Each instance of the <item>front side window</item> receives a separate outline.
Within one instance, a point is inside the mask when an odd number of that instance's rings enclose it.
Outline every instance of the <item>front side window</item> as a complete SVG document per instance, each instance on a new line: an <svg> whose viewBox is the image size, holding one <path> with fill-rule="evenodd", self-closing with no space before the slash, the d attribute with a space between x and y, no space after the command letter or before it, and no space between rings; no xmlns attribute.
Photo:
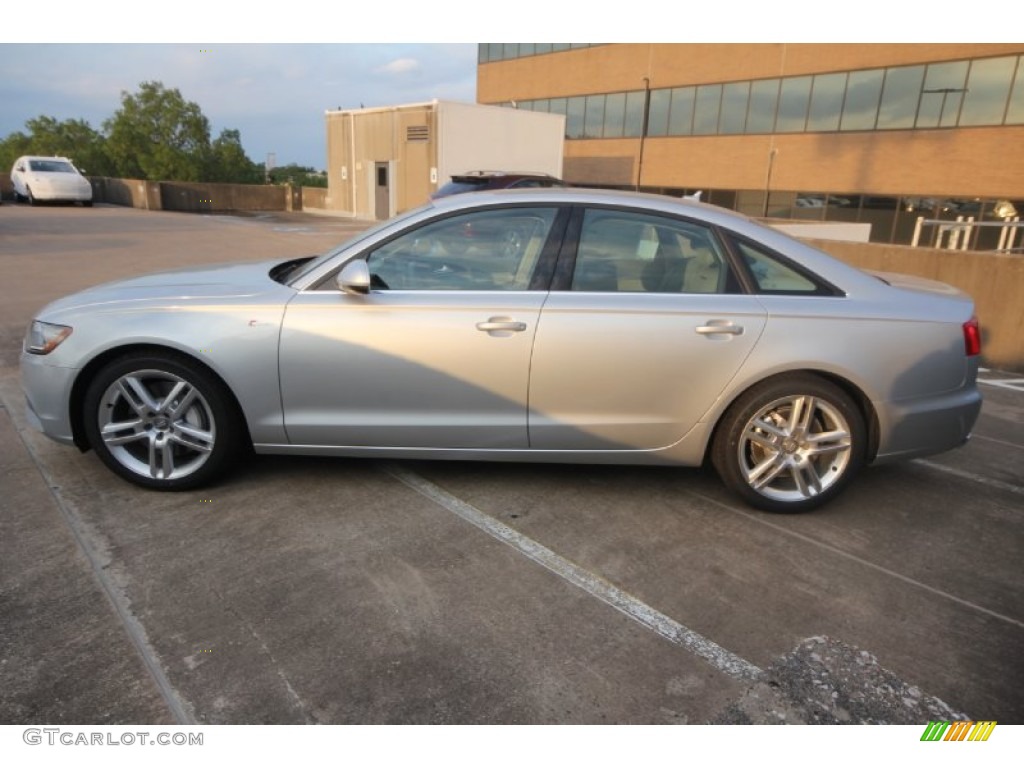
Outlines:
<svg viewBox="0 0 1024 768"><path fill-rule="evenodd" d="M405 233L369 253L367 260L374 290L425 290L518 291L527 290L557 212L555 208L512 208L469 213L431 222Z"/></svg>
<svg viewBox="0 0 1024 768"><path fill-rule="evenodd" d="M590 209L584 215L571 287L573 291L602 292L693 293L722 293L736 290L721 249L711 231L699 225L666 217L625 211Z"/></svg>

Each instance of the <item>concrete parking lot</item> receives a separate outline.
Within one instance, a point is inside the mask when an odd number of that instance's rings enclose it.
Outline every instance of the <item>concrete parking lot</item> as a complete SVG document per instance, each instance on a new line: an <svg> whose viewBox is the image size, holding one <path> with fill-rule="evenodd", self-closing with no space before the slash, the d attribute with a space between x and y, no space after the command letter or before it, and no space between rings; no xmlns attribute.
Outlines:
<svg viewBox="0 0 1024 768"><path fill-rule="evenodd" d="M94 456L49 442L26 426L17 368L22 335L34 312L51 299L98 282L184 265L290 257L320 252L367 224L306 214L203 216L107 207L4 206L0 217L0 723L559 723L906 722L962 716L1008 723L1024 723L1021 665L1024 649L1024 374L985 372L985 407L972 442L959 451L919 461L868 469L840 500L810 515L780 516L749 510L730 496L710 470L410 462L254 457L225 483L203 491L166 494L146 492L115 478Z"/></svg>

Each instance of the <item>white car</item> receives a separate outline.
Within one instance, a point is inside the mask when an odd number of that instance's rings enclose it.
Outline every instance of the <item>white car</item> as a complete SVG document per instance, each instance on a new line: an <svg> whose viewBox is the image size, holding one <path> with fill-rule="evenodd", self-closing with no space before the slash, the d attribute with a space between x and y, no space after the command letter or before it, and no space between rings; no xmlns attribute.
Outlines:
<svg viewBox="0 0 1024 768"><path fill-rule="evenodd" d="M92 206L92 188L90 183L67 157L22 156L16 161L11 172L11 179L14 190L14 201L25 200L34 205L39 201L63 201L80 202L85 206Z"/></svg>

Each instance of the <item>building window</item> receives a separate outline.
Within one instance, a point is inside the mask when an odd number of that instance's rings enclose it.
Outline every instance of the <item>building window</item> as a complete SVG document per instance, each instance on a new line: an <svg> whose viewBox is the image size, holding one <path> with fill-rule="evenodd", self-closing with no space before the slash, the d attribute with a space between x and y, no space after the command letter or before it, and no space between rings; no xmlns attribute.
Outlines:
<svg viewBox="0 0 1024 768"><path fill-rule="evenodd" d="M690 135L693 131L692 127L694 110L696 89L692 87L672 89L672 95L669 119L669 134L674 135Z"/></svg>
<svg viewBox="0 0 1024 768"><path fill-rule="evenodd" d="M1018 59L1015 81L1010 97L1010 100L1005 121L1008 124L1017 124L1024 123L1024 62Z"/></svg>
<svg viewBox="0 0 1024 768"><path fill-rule="evenodd" d="M877 121L880 97L884 78L884 69L850 72L846 86L846 92L840 125L840 130L873 130Z"/></svg>
<svg viewBox="0 0 1024 768"><path fill-rule="evenodd" d="M962 61L928 65L916 124L917 128L942 127L950 127L955 126L963 94L968 62Z"/></svg>
<svg viewBox="0 0 1024 768"><path fill-rule="evenodd" d="M890 129L913 128L920 100L925 69L924 65L914 66L891 68L886 71L877 124L877 129Z"/></svg>
<svg viewBox="0 0 1024 768"><path fill-rule="evenodd" d="M1024 56L1007 56L991 58L776 78L658 89L649 92L648 136L720 135L918 129L1024 123ZM519 102L521 108L567 114L567 138L612 138L641 136L647 91L634 91ZM540 44L486 44L486 55L481 45L481 57L540 55ZM553 53L570 44L550 44Z"/></svg>
<svg viewBox="0 0 1024 768"><path fill-rule="evenodd" d="M778 102L780 81L777 79L754 81L751 87L749 109L746 125L746 133L769 133L773 131Z"/></svg>
<svg viewBox="0 0 1024 768"><path fill-rule="evenodd" d="M774 130L779 133L794 132L801 132L805 130L812 78L811 76L784 78L782 82L778 114Z"/></svg>
<svg viewBox="0 0 1024 768"><path fill-rule="evenodd" d="M604 111L606 96L602 95L593 95L586 98L583 138L603 138Z"/></svg>
<svg viewBox="0 0 1024 768"><path fill-rule="evenodd" d="M838 73L834 74L814 75L806 127L806 131L836 131L839 127L840 119L847 79L847 73Z"/></svg>
<svg viewBox="0 0 1024 768"><path fill-rule="evenodd" d="M567 99L567 109L566 132L567 138L575 139L584 137L584 117L586 105L586 97L574 97Z"/></svg>
<svg viewBox="0 0 1024 768"><path fill-rule="evenodd" d="M608 95L605 102L603 134L605 138L623 137L626 99L626 93L617 93Z"/></svg>
<svg viewBox="0 0 1024 768"><path fill-rule="evenodd" d="M723 134L741 134L745 131L750 91L750 82L745 82L725 84L722 92L721 113L719 125L719 132Z"/></svg>
<svg viewBox="0 0 1024 768"><path fill-rule="evenodd" d="M668 134L668 125L672 91L668 89L651 90L648 123L648 136L664 136Z"/></svg>
<svg viewBox="0 0 1024 768"><path fill-rule="evenodd" d="M712 135L718 132L719 113L723 87L719 85L705 85L697 87L696 102L694 116L693 131L694 135Z"/></svg>
<svg viewBox="0 0 1024 768"><path fill-rule="evenodd" d="M640 137L643 132L643 118L645 99L645 91L630 92L626 94L624 136L629 137Z"/></svg>
<svg viewBox="0 0 1024 768"><path fill-rule="evenodd" d="M959 125L990 125L1002 123L1006 112L1007 101L1017 62L1015 58L1006 57L994 59L972 61L970 68Z"/></svg>

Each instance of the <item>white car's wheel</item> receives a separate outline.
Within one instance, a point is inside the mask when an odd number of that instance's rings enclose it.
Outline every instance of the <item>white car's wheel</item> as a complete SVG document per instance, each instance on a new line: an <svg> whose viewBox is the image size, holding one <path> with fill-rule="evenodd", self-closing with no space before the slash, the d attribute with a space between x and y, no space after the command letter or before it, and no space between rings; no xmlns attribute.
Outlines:
<svg viewBox="0 0 1024 768"><path fill-rule="evenodd" d="M30 187L26 184L26 192L28 204L32 206L36 206L38 202L34 196Z"/></svg>
<svg viewBox="0 0 1024 768"><path fill-rule="evenodd" d="M104 463L117 474L140 486L161 490L185 490L206 484L223 474L233 462L244 442L244 427L234 402L218 379L189 359L168 353L156 355L129 355L111 362L94 377L85 394L84 405L85 430L90 444Z"/></svg>
<svg viewBox="0 0 1024 768"><path fill-rule="evenodd" d="M838 386L814 375L793 375L770 380L754 387L739 398L723 416L712 450L712 461L726 485L753 506L771 512L802 512L818 507L835 497L852 479L864 464L867 439L863 416L854 401Z"/></svg>

